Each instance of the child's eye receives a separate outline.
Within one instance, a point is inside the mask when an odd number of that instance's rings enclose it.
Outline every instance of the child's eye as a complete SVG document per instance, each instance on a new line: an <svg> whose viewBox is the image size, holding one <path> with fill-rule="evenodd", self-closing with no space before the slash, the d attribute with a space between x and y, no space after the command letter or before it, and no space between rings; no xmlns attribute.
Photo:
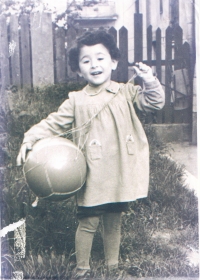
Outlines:
<svg viewBox="0 0 200 280"><path fill-rule="evenodd" d="M82 62L85 64L89 63L89 60L86 60Z"/></svg>
<svg viewBox="0 0 200 280"><path fill-rule="evenodd" d="M102 60L105 59L101 57L99 58L98 59L98 60Z"/></svg>

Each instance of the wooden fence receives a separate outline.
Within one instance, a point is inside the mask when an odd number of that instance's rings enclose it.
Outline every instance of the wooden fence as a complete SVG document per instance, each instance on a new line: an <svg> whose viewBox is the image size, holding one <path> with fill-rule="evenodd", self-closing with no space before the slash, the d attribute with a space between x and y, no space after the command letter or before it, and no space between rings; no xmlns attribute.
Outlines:
<svg viewBox="0 0 200 280"><path fill-rule="evenodd" d="M15 14L11 16L9 25L7 25L5 16L0 16L0 37L1 93L8 85L15 85L20 87L39 86L46 84L63 83L70 79L77 79L77 75L70 70L67 61L67 51L72 45L77 36L81 34L84 30L71 27L65 30L61 27L55 27L52 22L50 13L38 13L40 12L29 15L21 15L19 19ZM134 14L134 60L143 62L153 67L165 90L166 96L166 104L163 110L156 114L148 116L148 121L159 123L190 123L192 111L192 77L190 53L190 46L186 41L183 45L182 34L182 30L180 26L174 28L168 27L163 35L159 27L156 31L156 39L153 41L152 26L147 27L147 52L145 61L143 58L143 25L142 14ZM128 62L128 31L124 26L117 32L112 26L108 31L114 36L115 40L119 42L119 48L121 52L121 59L116 70L113 75L113 79L119 82L128 82L128 70L132 64ZM185 96L187 105L185 109L181 108L175 111L171 98L173 93L177 92L172 90L176 85L172 83L174 78L172 73L179 69L186 69L188 74L190 91L186 97ZM165 38L165 55L163 53L163 38ZM165 57L164 61L161 57Z"/></svg>

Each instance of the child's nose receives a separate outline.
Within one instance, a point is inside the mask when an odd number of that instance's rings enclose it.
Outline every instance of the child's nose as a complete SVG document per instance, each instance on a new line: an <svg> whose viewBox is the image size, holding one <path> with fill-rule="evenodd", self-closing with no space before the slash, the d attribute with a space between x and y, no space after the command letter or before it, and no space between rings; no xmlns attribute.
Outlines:
<svg viewBox="0 0 200 280"><path fill-rule="evenodd" d="M95 68L99 65L97 63L98 61L94 59L94 60L91 61L91 67L94 68Z"/></svg>

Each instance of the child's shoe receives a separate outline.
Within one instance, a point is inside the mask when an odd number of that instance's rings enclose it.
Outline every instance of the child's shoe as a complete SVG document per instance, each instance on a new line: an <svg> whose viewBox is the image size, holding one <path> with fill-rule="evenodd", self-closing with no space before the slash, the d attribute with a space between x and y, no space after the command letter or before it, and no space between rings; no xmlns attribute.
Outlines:
<svg viewBox="0 0 200 280"><path fill-rule="evenodd" d="M113 267L112 269L108 269L107 274L106 280L107 279L114 280L118 280L125 279L124 276L124 271L121 270L117 267Z"/></svg>
<svg viewBox="0 0 200 280"><path fill-rule="evenodd" d="M75 279L73 280L77 279L86 280L90 279L90 270L86 269L84 269L76 268L72 274L72 279Z"/></svg>

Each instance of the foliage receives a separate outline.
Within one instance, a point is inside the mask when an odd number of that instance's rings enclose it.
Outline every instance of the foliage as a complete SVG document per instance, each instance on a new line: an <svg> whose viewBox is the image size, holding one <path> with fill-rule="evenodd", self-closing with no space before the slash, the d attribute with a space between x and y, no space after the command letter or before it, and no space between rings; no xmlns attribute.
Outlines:
<svg viewBox="0 0 200 280"><path fill-rule="evenodd" d="M35 8L40 6L42 4L42 0L25 0L22 2L23 1L6 0L2 0L0 4L0 14L4 14L6 16L10 16L13 14L19 15L23 13L28 14Z"/></svg>
<svg viewBox="0 0 200 280"><path fill-rule="evenodd" d="M33 125L38 122L52 112L56 111L63 101L68 98L68 93L72 91L76 91L82 88L85 83L79 83L71 81L65 84L60 84L45 86L41 88L37 87L33 89L26 89L20 90L16 89L11 91L13 92L9 94L10 101L14 104L14 109L6 116L7 130L11 136L23 137L23 134Z"/></svg>
<svg viewBox="0 0 200 280"><path fill-rule="evenodd" d="M2 239L2 250L3 254L2 273L9 278L13 270L23 270L25 279L69 279L75 266L75 256L74 239L77 223L75 216L76 209L74 199L58 202L52 202L41 200L35 209L31 205L35 198L27 186L25 182L21 168L14 165L24 132L31 126L45 117L51 112L56 110L61 103L67 98L69 92L84 87L81 83L72 82L64 85L57 85L31 90L17 90L12 92L13 110L5 115L7 125L8 139L7 143L8 153L5 163L7 167L7 173L3 190L4 208L2 226L17 221L22 217L26 216L27 239L26 258L18 262L13 261L13 233ZM122 269L134 277L198 277L198 266L190 265L187 257L187 248L198 249L198 202L194 193L183 187L182 179L183 168L165 157L166 147L157 137L149 124L145 128L150 145L150 188L148 197L129 204L129 211L123 215L122 224L121 256L120 263ZM100 226L94 241L91 263L94 279L105 279L105 271L103 247L101 235L102 227Z"/></svg>
<svg viewBox="0 0 200 280"><path fill-rule="evenodd" d="M98 8L99 1L97 1L91 0L93 1L74 0L69 3L67 8L65 11L62 7L62 11L57 11L56 6L52 9L48 4L48 0L16 0L18 1L12 0L2 0L0 3L0 15L2 15L6 16L9 21L11 15L17 15L19 16L23 14L29 14L32 12L50 12L52 15L52 20L58 28L59 27L64 27L66 30L68 27L68 25L74 25L73 19L81 16L80 10L81 12L84 6L92 6L97 5Z"/></svg>
<svg viewBox="0 0 200 280"><path fill-rule="evenodd" d="M56 9L52 10L49 6L47 0L46 2L42 0L26 0L22 1L8 0L2 0L0 3L0 15L3 15L7 17L8 21L12 15L16 15L20 17L23 14L28 14L28 15L32 12L37 12L41 13L44 12L48 12L52 14L52 20L55 24L57 26L62 26L67 28L67 20L65 11L61 12L63 13L58 13Z"/></svg>

